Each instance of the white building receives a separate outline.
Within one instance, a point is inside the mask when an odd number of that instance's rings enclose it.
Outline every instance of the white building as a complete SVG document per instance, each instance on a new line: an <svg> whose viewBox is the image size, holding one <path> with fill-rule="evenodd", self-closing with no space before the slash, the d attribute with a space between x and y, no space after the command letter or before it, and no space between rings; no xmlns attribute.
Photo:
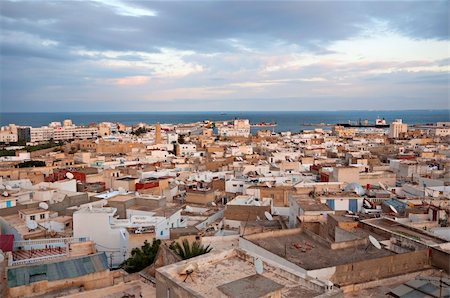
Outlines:
<svg viewBox="0 0 450 298"><path fill-rule="evenodd" d="M38 142L47 141L51 139L57 140L61 140L80 139L94 138L98 136L98 128L94 127L88 127L66 126L63 127L54 125L53 127L49 127L45 126L37 128L30 127L31 142Z"/></svg>
<svg viewBox="0 0 450 298"><path fill-rule="evenodd" d="M239 137L248 137L250 134L250 129L251 127L248 119L238 119L234 121L232 126L226 125L222 126L218 128L218 133L220 136Z"/></svg>
<svg viewBox="0 0 450 298"><path fill-rule="evenodd" d="M178 144L177 147L177 156L192 156L197 150L197 148L195 144Z"/></svg>
<svg viewBox="0 0 450 298"><path fill-rule="evenodd" d="M52 137L53 139L53 133L54 129L52 127L42 126L44 127L35 128L31 127L30 130L30 137L31 137L30 141L33 142L38 142L50 140Z"/></svg>
<svg viewBox="0 0 450 298"><path fill-rule="evenodd" d="M111 223L117 221L114 217L117 210L116 208L96 208L84 207L73 213L73 233L74 237L87 237L96 243L96 247L99 252L105 251L110 259L113 266L117 266L123 262L127 256L128 238L128 233L125 227L117 227Z"/></svg>
<svg viewBox="0 0 450 298"><path fill-rule="evenodd" d="M127 209L127 219L120 219L114 218L118 209L109 207L98 208L88 204L87 207L83 207L73 214L73 231L74 237L86 237L95 242L98 251L105 251L112 261L113 267L117 266L130 256L129 246L130 230L137 234L149 232L153 232L156 239L170 239L170 229L173 228L185 227L187 222L181 218L181 208L170 211L163 208L152 211L142 211L134 209Z"/></svg>

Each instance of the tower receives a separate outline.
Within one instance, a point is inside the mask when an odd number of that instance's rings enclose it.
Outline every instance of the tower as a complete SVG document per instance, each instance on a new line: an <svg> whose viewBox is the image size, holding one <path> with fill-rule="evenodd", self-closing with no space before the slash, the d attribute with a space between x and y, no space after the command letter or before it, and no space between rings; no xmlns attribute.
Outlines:
<svg viewBox="0 0 450 298"><path fill-rule="evenodd" d="M156 129L155 136L155 144L161 144L161 127L160 123L157 123L155 129Z"/></svg>

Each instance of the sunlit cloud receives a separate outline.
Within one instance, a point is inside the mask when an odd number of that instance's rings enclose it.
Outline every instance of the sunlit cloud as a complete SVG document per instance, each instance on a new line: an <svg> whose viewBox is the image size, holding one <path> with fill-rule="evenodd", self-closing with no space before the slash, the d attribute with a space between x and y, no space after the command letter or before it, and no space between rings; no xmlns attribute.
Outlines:
<svg viewBox="0 0 450 298"><path fill-rule="evenodd" d="M131 77L127 77L116 79L114 80L117 85L122 86L131 86L142 85L147 83L151 80L150 79L149 77L141 76L133 76Z"/></svg>
<svg viewBox="0 0 450 298"><path fill-rule="evenodd" d="M171 2L108 0L44 2L3 0L0 4L0 38L1 88L2 108L13 110L23 107L33 110L60 109L84 109L79 101L89 102L89 109L104 110L106 101L119 110L147 109L149 103L157 104L161 110L188 109L194 106L208 111L210 103L220 104L222 109L230 102L230 109L250 108L260 109L259 100L264 99L268 109L290 108L342 108L344 102L348 107L361 109L370 106L375 102L388 108L393 105L411 108L448 107L450 47L448 32L449 22L448 1L434 1L336 2L308 1L262 2L257 5L252 1L230 2L214 1L206 3L201 1ZM53 104L62 100L71 103L61 107Z"/></svg>
<svg viewBox="0 0 450 298"><path fill-rule="evenodd" d="M157 15L156 11L145 9L144 8L131 5L130 3L126 1L114 0L90 0L96 3L102 4L106 6L111 7L117 14L125 16L138 17L152 16L156 16Z"/></svg>

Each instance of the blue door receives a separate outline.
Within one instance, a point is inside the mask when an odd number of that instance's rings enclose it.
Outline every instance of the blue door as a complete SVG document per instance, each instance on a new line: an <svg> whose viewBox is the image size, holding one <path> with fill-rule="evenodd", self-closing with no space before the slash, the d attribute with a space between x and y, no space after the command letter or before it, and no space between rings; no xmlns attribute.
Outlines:
<svg viewBox="0 0 450 298"><path fill-rule="evenodd" d="M7 208L11 207L11 201L6 201L6 206Z"/></svg>
<svg viewBox="0 0 450 298"><path fill-rule="evenodd" d="M355 213L359 210L357 210L358 208L357 203L357 199L350 199L349 202L349 210Z"/></svg>
<svg viewBox="0 0 450 298"><path fill-rule="evenodd" d="M332 210L335 210L335 204L334 200L327 200L326 203Z"/></svg>

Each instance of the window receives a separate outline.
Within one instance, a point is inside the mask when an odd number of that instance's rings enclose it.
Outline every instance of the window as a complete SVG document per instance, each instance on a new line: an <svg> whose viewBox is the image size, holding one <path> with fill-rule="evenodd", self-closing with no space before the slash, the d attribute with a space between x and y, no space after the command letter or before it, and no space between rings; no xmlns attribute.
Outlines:
<svg viewBox="0 0 450 298"><path fill-rule="evenodd" d="M40 214L40 219L45 219L45 214Z"/></svg>
<svg viewBox="0 0 450 298"><path fill-rule="evenodd" d="M35 215L31 215L30 218L30 220L35 220Z"/></svg>

